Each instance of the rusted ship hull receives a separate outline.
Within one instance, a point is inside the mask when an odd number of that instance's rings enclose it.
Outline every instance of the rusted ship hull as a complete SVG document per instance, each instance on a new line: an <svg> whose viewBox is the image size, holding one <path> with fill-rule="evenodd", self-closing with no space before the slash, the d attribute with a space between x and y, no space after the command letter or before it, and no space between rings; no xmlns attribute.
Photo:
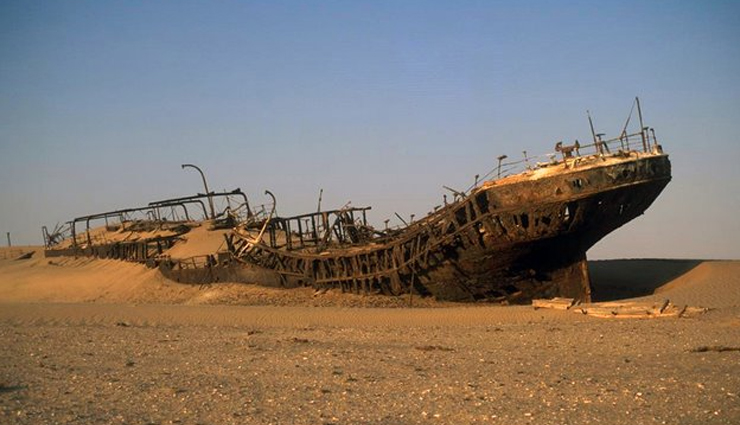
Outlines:
<svg viewBox="0 0 740 425"><path fill-rule="evenodd" d="M491 301L521 303L539 297L568 297L587 302L592 297L585 252L603 237L638 216L651 205L671 179L671 165L651 129L643 126L640 114L640 132L628 135L624 129L618 138L602 142L600 134L593 134L594 144L587 146L557 144L547 160L531 166L530 158L505 164L500 156L495 178L475 185L465 192L452 191L455 197L424 217L398 228L375 229L367 223L367 207L313 212L291 217L275 217L276 201L269 191L273 203L256 212L250 208L246 195L239 190L221 193L207 193L149 203L146 207L131 208L75 218L63 230L44 231L48 255L84 255L140 262L159 269L166 277L180 282L201 283L232 281L285 287L310 286L319 289L335 288L353 293L418 294L456 301ZM201 233L192 239L203 240L215 237L218 242L202 253L187 250L191 229ZM193 220L188 208L201 207L205 219ZM222 212L215 214L214 200L225 201ZM105 226L92 228L91 221L105 221ZM516 167L524 167L518 174L509 174ZM204 203L209 202L210 218ZM593 153L581 155L589 147ZM85 225L83 234L76 227ZM163 214L172 211L169 219Z"/></svg>
<svg viewBox="0 0 740 425"><path fill-rule="evenodd" d="M543 296L568 296L584 301L590 300L591 292L585 256L587 250L607 234L644 212L657 197L670 179L670 163L666 155L628 153L621 157L613 156L608 159L592 156L587 164L566 161L558 166L571 169L552 171L541 177L534 175L488 182L454 203L414 224L389 240L381 240L361 246L328 248L314 254L309 250L286 250L243 235L230 245L233 256L245 264L275 271L283 286L306 285L335 287L354 292L378 291L394 295L412 292L448 300L462 301L485 300L520 302ZM283 221L279 228L291 228Z"/></svg>
<svg viewBox="0 0 740 425"><path fill-rule="evenodd" d="M483 202L475 202L481 215L471 226L472 231L464 232L453 246L454 252L446 262L431 268L421 280L429 292L440 298L458 300L494 299L529 300L535 297L563 296L590 301L591 291L585 252L606 235L643 213L659 195L670 179L670 164L666 155L621 163L610 166L556 176L536 182L524 182L501 187L493 186L475 196L489 201L489 208L481 208Z"/></svg>

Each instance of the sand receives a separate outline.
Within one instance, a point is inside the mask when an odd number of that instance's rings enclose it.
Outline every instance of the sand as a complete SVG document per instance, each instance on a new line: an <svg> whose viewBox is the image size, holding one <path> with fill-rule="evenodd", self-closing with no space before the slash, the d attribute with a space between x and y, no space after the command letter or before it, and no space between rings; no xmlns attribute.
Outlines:
<svg viewBox="0 0 740 425"><path fill-rule="evenodd" d="M237 284L197 286L172 283L144 266L110 260L44 258L37 247L33 258L14 261L4 248L0 254L0 423L159 423L344 424L483 423L740 424L740 270L738 261L628 260L591 262L590 267L599 300L660 300L712 308L699 317L637 320L599 319L565 311L535 310L528 306L463 305L416 298L363 297L329 292L316 297L310 289L284 290Z"/></svg>

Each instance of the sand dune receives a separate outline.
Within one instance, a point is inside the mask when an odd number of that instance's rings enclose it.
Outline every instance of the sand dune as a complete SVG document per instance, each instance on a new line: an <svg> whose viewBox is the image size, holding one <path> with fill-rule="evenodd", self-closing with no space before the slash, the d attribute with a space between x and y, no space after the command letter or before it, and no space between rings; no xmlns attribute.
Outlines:
<svg viewBox="0 0 740 425"><path fill-rule="evenodd" d="M293 306L326 306L405 307L409 305L409 299L378 296L359 296L331 291L316 298L311 288L301 288L288 290L238 283L223 283L203 285L182 284L165 279L156 269L150 269L142 265L123 261L65 257L45 258L41 250L36 247L34 256L25 260L0 259L0 303L25 303L34 302L57 303L100 303L115 304L126 303L149 304L219 304ZM188 256L204 248L196 237L193 243L183 244L179 253ZM450 303L441 303L429 298L424 299L416 297L412 302L414 306L439 307Z"/></svg>
<svg viewBox="0 0 740 425"><path fill-rule="evenodd" d="M740 306L740 261L633 259L631 260L615 260L590 262L589 266L593 282L596 301L607 301L634 298L654 299L661 298L669 298L676 304L699 305L712 308L731 307Z"/></svg>
<svg viewBox="0 0 740 425"><path fill-rule="evenodd" d="M226 249L224 235L230 233L231 229L215 230L209 230L206 225L201 225L192 229L187 233L182 236L182 240L173 247L169 249L166 253L175 259L179 259L210 254Z"/></svg>

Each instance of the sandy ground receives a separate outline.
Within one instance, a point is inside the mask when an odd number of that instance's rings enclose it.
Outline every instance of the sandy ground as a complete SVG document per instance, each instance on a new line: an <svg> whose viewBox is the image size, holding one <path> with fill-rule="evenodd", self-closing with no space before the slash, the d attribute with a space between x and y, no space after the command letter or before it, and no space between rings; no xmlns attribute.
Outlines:
<svg viewBox="0 0 740 425"><path fill-rule="evenodd" d="M601 319L561 311L533 309L527 306L460 305L416 298L362 297L331 292L315 297L312 290L283 290L232 284L193 286L176 284L139 265L107 260L43 258L38 251L31 259L17 260L0 248L0 423L39 424L81 423L188 424L254 423L341 424L485 423L500 424L598 423L613 424L740 424L740 261L628 260L593 262L590 267L599 300L668 298L676 304L710 307L711 311L698 317L637 320Z"/></svg>

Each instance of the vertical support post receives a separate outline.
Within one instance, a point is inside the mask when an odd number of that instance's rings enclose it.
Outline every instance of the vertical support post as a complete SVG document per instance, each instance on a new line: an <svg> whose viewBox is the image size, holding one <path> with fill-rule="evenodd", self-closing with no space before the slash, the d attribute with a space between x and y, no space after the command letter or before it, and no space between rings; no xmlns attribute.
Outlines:
<svg viewBox="0 0 740 425"><path fill-rule="evenodd" d="M604 136L604 133L598 133L597 135L596 133L599 154L603 156L605 151L607 152L605 153L610 153L607 143L603 141L602 137Z"/></svg>
<svg viewBox="0 0 740 425"><path fill-rule="evenodd" d="M321 223L323 227L323 231L330 234L329 223L329 219L328 214L324 212L324 213L321 214L321 219L322 217Z"/></svg>
<svg viewBox="0 0 740 425"><path fill-rule="evenodd" d="M601 150L601 146L598 140L597 141L597 136L594 128L593 121L590 114L590 111L587 110L587 114L589 122L590 128L592 134L593 142L597 149L599 154L604 154Z"/></svg>
<svg viewBox="0 0 740 425"><path fill-rule="evenodd" d="M7 232L7 239L8 247L11 247L12 246L11 239L11 233L9 232Z"/></svg>
<svg viewBox="0 0 740 425"><path fill-rule="evenodd" d="M88 217L86 221L86 234L88 247L92 247L92 242L90 234L90 218Z"/></svg>
<svg viewBox="0 0 740 425"><path fill-rule="evenodd" d="M292 250L292 238L291 231L290 220L285 220L284 223L284 230L286 237L286 245L288 250Z"/></svg>
<svg viewBox="0 0 740 425"><path fill-rule="evenodd" d="M76 221L71 221L73 222L70 222L71 231L73 247L76 253L77 248L76 227Z"/></svg>
<svg viewBox="0 0 740 425"><path fill-rule="evenodd" d="M653 145L654 147L658 147L655 149L658 151L660 150L659 145L659 144L655 135L654 129L652 128L651 127L650 131L652 135Z"/></svg>
<svg viewBox="0 0 740 425"><path fill-rule="evenodd" d="M311 216L312 232L312 237L315 243L318 243L318 232L317 232L315 216L313 215Z"/></svg>
<svg viewBox="0 0 740 425"><path fill-rule="evenodd" d="M498 159L497 174L497 178L499 178L501 177L501 173L502 161L507 158L507 155L502 155L497 158ZM445 200L445 205L447 204L446 197L446 195L444 196Z"/></svg>
<svg viewBox="0 0 740 425"><path fill-rule="evenodd" d="M636 102L638 111L638 115L640 124L640 130L642 141L644 152L648 152L649 149L648 144L646 140L646 129L644 125L643 120L639 98L640 97L636 97Z"/></svg>

